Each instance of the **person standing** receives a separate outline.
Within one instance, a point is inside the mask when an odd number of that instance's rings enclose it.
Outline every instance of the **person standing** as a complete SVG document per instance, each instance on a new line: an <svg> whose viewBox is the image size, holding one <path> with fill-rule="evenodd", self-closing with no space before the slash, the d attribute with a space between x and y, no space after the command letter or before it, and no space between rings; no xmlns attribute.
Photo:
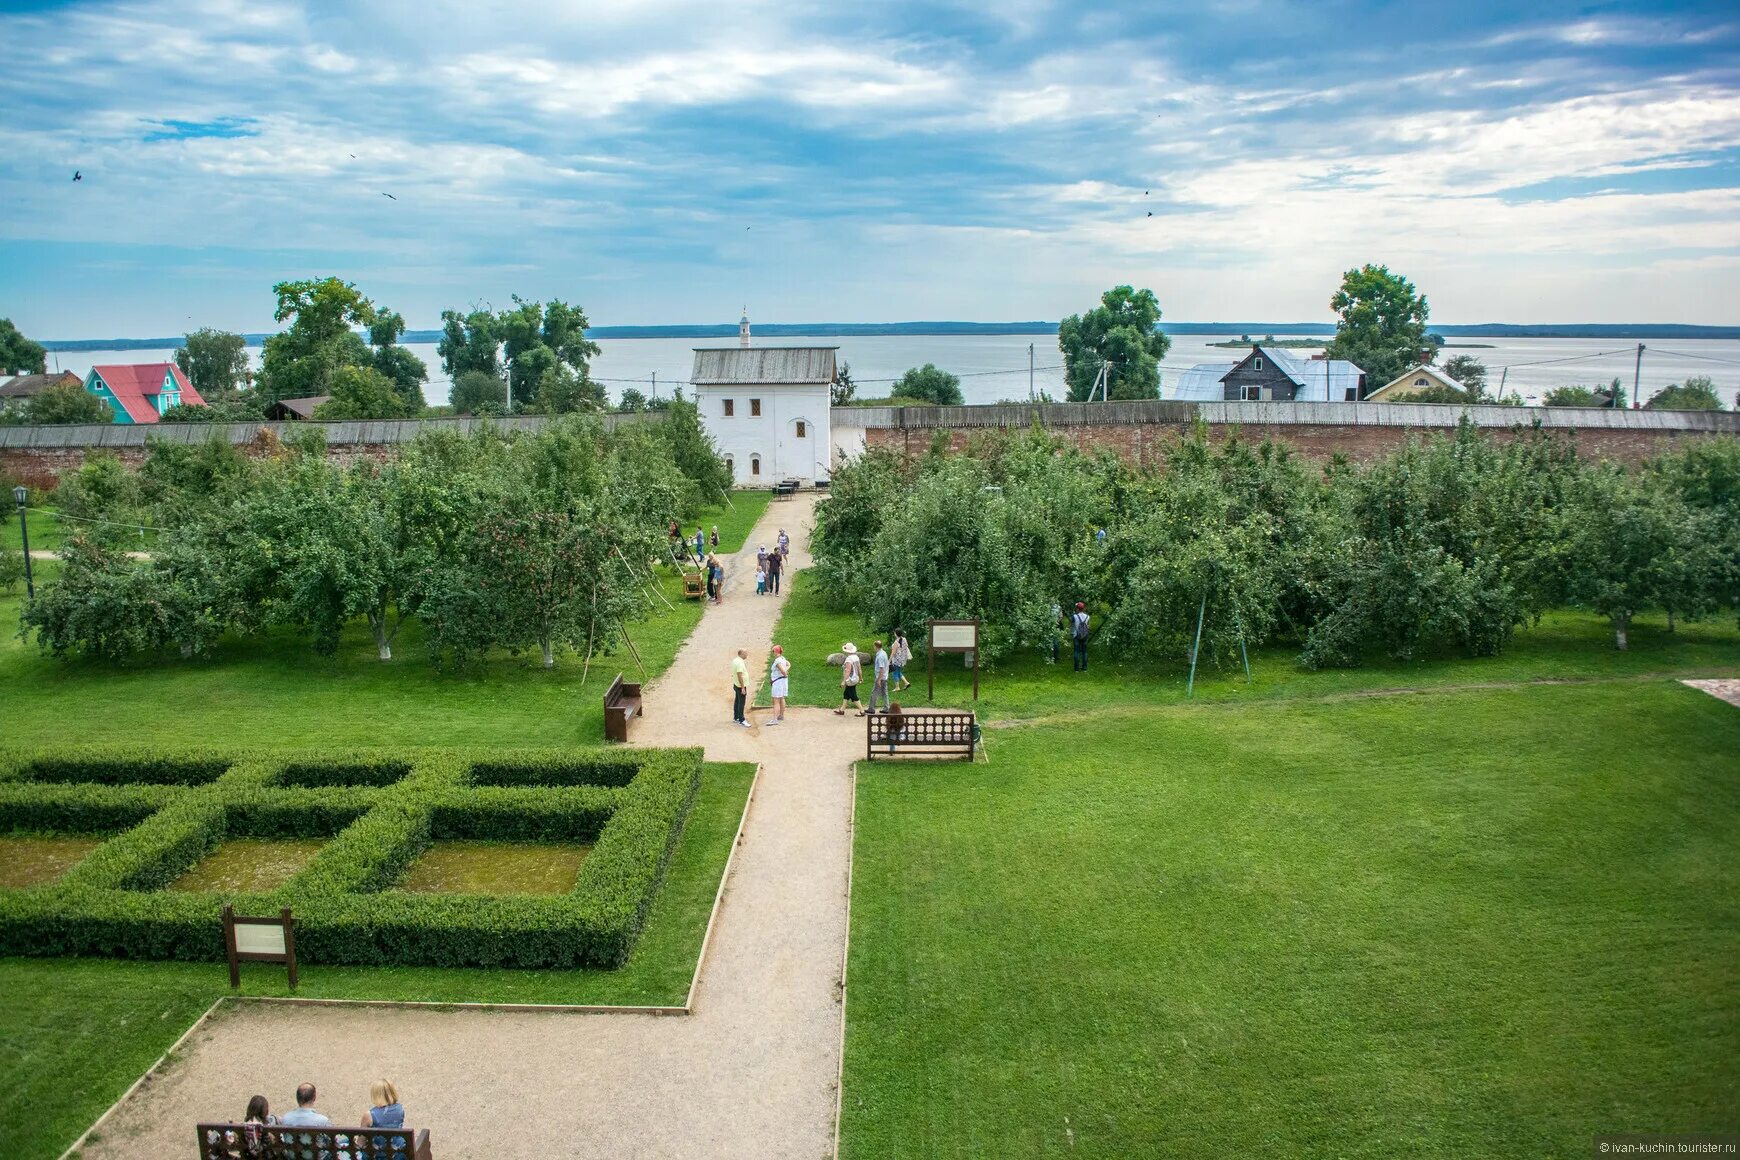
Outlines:
<svg viewBox="0 0 1740 1160"><path fill-rule="evenodd" d="M719 547L720 541L719 531L717 525L713 525L710 534L710 546L715 550Z"/></svg>
<svg viewBox="0 0 1740 1160"><path fill-rule="evenodd" d="M698 525L694 538L696 559L702 559L706 557L705 538L703 529Z"/></svg>
<svg viewBox="0 0 1740 1160"><path fill-rule="evenodd" d="M777 544L779 552L782 556L789 555L789 537L783 528L778 531L777 538Z"/></svg>
<svg viewBox="0 0 1740 1160"><path fill-rule="evenodd" d="M886 711L890 703L889 683L890 677L890 659L881 640L875 640L872 660L873 676L873 684L868 707L868 712Z"/></svg>
<svg viewBox="0 0 1740 1160"><path fill-rule="evenodd" d="M722 603L724 572L722 562L714 555L711 559L711 568L713 579L713 598L715 604Z"/></svg>
<svg viewBox="0 0 1740 1160"><path fill-rule="evenodd" d="M1074 667L1074 671L1083 672L1087 671L1087 648L1090 629L1090 619L1083 602L1077 602L1071 622L1071 633Z"/></svg>
<svg viewBox="0 0 1740 1160"><path fill-rule="evenodd" d="M890 652L891 670L890 674L892 690L903 690L911 687L911 682L905 679L904 674L905 667L911 662L912 654L904 631L896 629Z"/></svg>
<svg viewBox="0 0 1740 1160"><path fill-rule="evenodd" d="M770 726L779 724L784 721L787 699L789 692L789 674L791 667L789 660L784 656L782 646L775 645L772 651L773 655L770 670L770 691L773 704L773 717L766 723Z"/></svg>
<svg viewBox="0 0 1740 1160"><path fill-rule="evenodd" d="M780 579L783 569L783 557L781 553L776 552L769 555L768 560L768 591L777 596L780 592Z"/></svg>
<svg viewBox="0 0 1740 1160"><path fill-rule="evenodd" d="M745 716L748 689L747 680L747 649L739 648L731 662L733 694L733 722L743 727L751 727Z"/></svg>
<svg viewBox="0 0 1740 1160"><path fill-rule="evenodd" d="M765 570L768 560L768 552L764 545L758 545L757 556L757 562L758 568Z"/></svg>
<svg viewBox="0 0 1740 1160"><path fill-rule="evenodd" d="M857 716L865 716L858 699L857 687L861 679L861 662L857 654L857 648L853 642L847 642L842 645L843 654L841 683L842 699L840 706L834 710L835 715L844 715L848 706L858 710Z"/></svg>
<svg viewBox="0 0 1740 1160"><path fill-rule="evenodd" d="M764 566L759 566L755 575L756 585L755 591L757 595L761 595L766 594L767 588L767 574Z"/></svg>
<svg viewBox="0 0 1740 1160"><path fill-rule="evenodd" d="M716 582L715 561L710 555L703 560L702 567L705 573L706 591L707 599L711 602L716 602Z"/></svg>

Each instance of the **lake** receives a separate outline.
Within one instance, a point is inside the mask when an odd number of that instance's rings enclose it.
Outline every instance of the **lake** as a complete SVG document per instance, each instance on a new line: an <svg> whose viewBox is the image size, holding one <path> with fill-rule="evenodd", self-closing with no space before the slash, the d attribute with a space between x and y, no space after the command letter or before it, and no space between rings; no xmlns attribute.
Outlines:
<svg viewBox="0 0 1740 1160"><path fill-rule="evenodd" d="M837 345L863 396L887 395L892 381L908 368L930 362L962 377L963 393L968 404L1028 398L1029 342L1033 347L1034 387L1064 397L1061 361L1054 336L986 335L919 336L891 335L809 339L790 337L764 340L766 346ZM1553 387L1571 384L1604 385L1617 375L1629 390L1632 381L1636 342L1620 339L1496 338L1455 340L1443 357L1466 352L1489 365L1489 387L1498 389L1502 366L1510 366L1504 388L1532 402ZM666 395L691 373L693 347L735 345L730 341L654 338L600 340L601 354L592 364L592 375L605 383L613 399L631 385L650 395L655 375L659 394ZM1709 375L1726 402L1740 389L1740 340L1673 340L1648 341L1641 376L1642 398L1693 375ZM1210 345L1239 335L1176 335L1162 367L1162 394L1167 397L1180 372L1199 362L1231 362L1239 353ZM171 350L130 350L50 353L50 368L85 373L92 364L165 362L174 356ZM408 344L431 368L425 395L430 404L445 403L449 387L433 344ZM1319 350L1293 348L1302 358ZM249 348L257 366L260 348Z"/></svg>

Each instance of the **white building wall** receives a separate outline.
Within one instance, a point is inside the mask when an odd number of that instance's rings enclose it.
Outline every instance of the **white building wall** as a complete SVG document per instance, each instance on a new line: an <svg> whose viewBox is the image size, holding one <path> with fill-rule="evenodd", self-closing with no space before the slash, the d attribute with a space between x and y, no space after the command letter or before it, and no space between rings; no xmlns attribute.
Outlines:
<svg viewBox="0 0 1740 1160"><path fill-rule="evenodd" d="M702 422L722 453L730 459L737 485L747 487L770 486L786 478L795 478L809 485L829 479L832 456L829 387L825 384L713 384L694 390ZM733 415L724 416L724 401L733 401ZM752 415L754 399L760 399L760 416ZM802 438L796 434L800 420L806 431ZM760 466L759 474L753 468L758 455Z"/></svg>

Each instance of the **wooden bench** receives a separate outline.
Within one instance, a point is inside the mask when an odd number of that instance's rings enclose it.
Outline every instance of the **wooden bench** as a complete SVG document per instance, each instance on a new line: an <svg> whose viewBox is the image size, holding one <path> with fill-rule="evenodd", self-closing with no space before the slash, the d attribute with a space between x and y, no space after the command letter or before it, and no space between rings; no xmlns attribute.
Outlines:
<svg viewBox="0 0 1740 1160"><path fill-rule="evenodd" d="M642 704L641 685L637 683L625 683L619 671L604 697L604 733L606 739L626 743L628 739L629 722L634 717L643 713Z"/></svg>
<svg viewBox="0 0 1740 1160"><path fill-rule="evenodd" d="M199 1160L339 1160L431 1160L429 1130L374 1128L306 1127L225 1123L201 1123L196 1126Z"/></svg>
<svg viewBox="0 0 1740 1160"><path fill-rule="evenodd" d="M973 761L979 733L974 714L969 711L903 711L899 730L891 735L889 716L884 713L871 713L866 718L866 756L868 760L905 754L917 756L957 756L962 760Z"/></svg>
<svg viewBox="0 0 1740 1160"><path fill-rule="evenodd" d="M775 499L786 498L794 494L797 489L797 485L795 481L787 481L774 484L772 491Z"/></svg>

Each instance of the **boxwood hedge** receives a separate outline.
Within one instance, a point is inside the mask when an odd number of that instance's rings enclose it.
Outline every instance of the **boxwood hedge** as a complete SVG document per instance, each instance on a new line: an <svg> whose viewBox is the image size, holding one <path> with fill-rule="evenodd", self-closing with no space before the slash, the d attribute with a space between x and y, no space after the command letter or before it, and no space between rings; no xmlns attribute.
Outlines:
<svg viewBox="0 0 1740 1160"><path fill-rule="evenodd" d="M163 753L87 748L48 753L0 753L0 830L115 834L57 881L23 889L0 889L0 953L220 960L224 954L218 912L225 901L242 913L270 913L287 904L296 914L298 957L309 963L404 965L550 967L621 965L633 948L700 784L699 750L589 753L557 750L369 750L278 756L244 751ZM429 842L448 838L593 842L572 892L554 897L419 894L392 889ZM270 893L220 895L163 890L226 837L331 837L303 871Z"/></svg>

